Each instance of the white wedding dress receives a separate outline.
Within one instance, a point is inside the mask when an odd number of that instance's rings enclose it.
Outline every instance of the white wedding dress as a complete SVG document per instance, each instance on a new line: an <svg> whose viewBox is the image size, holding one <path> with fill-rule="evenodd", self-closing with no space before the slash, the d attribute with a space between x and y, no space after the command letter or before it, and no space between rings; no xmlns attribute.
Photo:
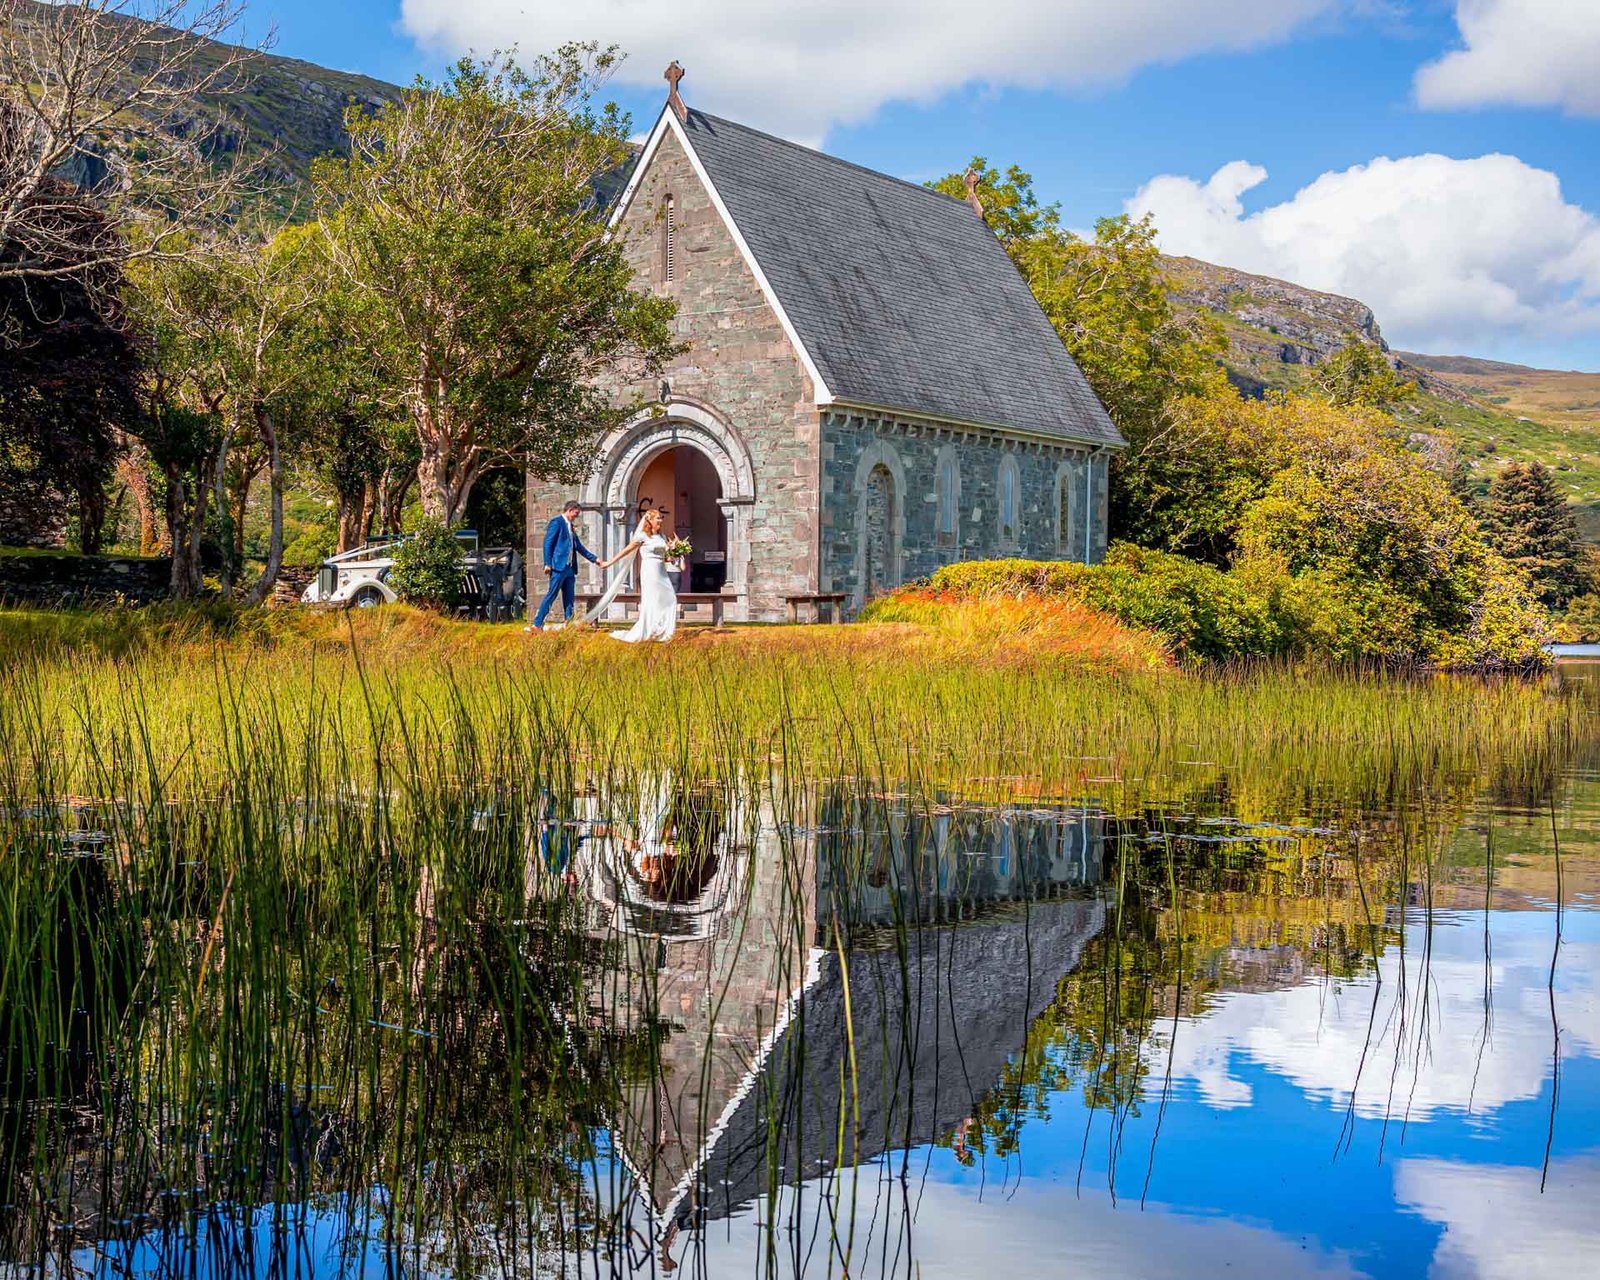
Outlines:
<svg viewBox="0 0 1600 1280"><path fill-rule="evenodd" d="M667 568L666 553L667 541L663 535L642 536L642 544L638 553L640 602L638 619L634 626L625 632L613 633L614 638L625 642L634 643L647 640L667 641L675 634L677 619L677 594ZM607 597L615 594L614 587Z"/></svg>

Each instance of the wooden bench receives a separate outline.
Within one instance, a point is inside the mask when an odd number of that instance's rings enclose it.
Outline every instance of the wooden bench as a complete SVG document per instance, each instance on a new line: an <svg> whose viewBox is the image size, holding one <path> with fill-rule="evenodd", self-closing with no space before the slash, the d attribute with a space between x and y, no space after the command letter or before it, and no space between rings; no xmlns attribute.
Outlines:
<svg viewBox="0 0 1600 1280"><path fill-rule="evenodd" d="M713 627L724 626L724 607L733 597L725 592L678 592L677 599L680 607L710 606ZM586 614L602 599L604 592L578 592L575 596L578 615ZM638 592L622 592L613 597L613 603L636 609L641 597Z"/></svg>
<svg viewBox="0 0 1600 1280"><path fill-rule="evenodd" d="M799 622L799 611L802 606L810 606L813 619L819 623L824 620L823 616L826 611L828 623L842 622L842 613L845 602L849 599L849 593L815 593L785 596L789 623Z"/></svg>

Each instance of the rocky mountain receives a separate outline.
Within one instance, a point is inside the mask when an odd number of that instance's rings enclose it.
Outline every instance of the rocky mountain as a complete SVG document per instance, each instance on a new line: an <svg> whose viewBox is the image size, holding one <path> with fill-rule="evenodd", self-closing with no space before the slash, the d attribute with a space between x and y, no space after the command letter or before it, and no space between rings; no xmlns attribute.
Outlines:
<svg viewBox="0 0 1600 1280"><path fill-rule="evenodd" d="M1355 338L1387 348L1372 309L1356 299L1315 291L1278 279L1256 275L1187 257L1165 257L1162 264L1175 302L1187 309L1205 311L1219 318L1248 354L1245 358L1251 364L1313 365Z"/></svg>
<svg viewBox="0 0 1600 1280"><path fill-rule="evenodd" d="M205 95L188 115L175 122L178 133L195 140L205 154L221 159L236 155L262 160L268 175L291 189L307 180L314 157L343 150L349 145L343 121L345 109L353 104L371 108L399 97L400 88L382 81L264 52L247 53L225 91ZM64 176L91 190L116 183L125 168L136 160L143 142L154 131L154 122L131 110L85 141ZM213 42L199 42L194 53L197 73L215 68L239 50ZM28 6L13 11L24 22Z"/></svg>
<svg viewBox="0 0 1600 1280"><path fill-rule="evenodd" d="M364 76L329 70L310 63L269 54L257 54L248 60L239 90L215 101L215 109L240 130L240 144L248 151L270 151L286 177L303 179L309 175L311 161L319 155L346 150L348 143L343 114L350 104L373 108L399 98L399 87Z"/></svg>
<svg viewBox="0 0 1600 1280"><path fill-rule="evenodd" d="M1390 350L1372 308L1356 299L1318 291L1283 280L1253 274L1188 257L1163 257L1162 262L1173 300L1181 310L1205 313L1220 323L1230 343L1227 363L1236 383L1248 391L1297 389L1305 384L1309 370L1352 341L1367 342L1390 354L1394 366L1426 391L1447 400L1462 400L1463 390L1435 376L1432 368Z"/></svg>
<svg viewBox="0 0 1600 1280"><path fill-rule="evenodd" d="M1417 385L1418 393L1400 412L1418 433L1449 436L1483 487L1503 462L1537 460L1551 467L1579 510L1580 523L1589 537L1600 541L1600 374L1543 370L1462 356L1431 356L1389 349L1372 309L1360 301L1186 257L1168 257L1162 261L1174 301L1181 310L1207 315L1219 322L1230 343L1226 359L1231 379L1248 394L1305 389L1317 364L1353 340L1370 343L1384 351L1397 371Z"/></svg>

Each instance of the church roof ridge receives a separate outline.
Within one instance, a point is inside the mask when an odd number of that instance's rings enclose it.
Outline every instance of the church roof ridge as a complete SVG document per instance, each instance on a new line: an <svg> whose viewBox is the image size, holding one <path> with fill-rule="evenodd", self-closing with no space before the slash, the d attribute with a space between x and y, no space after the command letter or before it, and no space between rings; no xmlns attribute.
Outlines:
<svg viewBox="0 0 1600 1280"><path fill-rule="evenodd" d="M894 183L939 201L964 205L965 201L951 196L932 187L841 157L817 147L813 147L695 107L688 107L689 116L701 116L712 123L730 126L781 146L795 149L829 163L851 169L869 177Z"/></svg>
<svg viewBox="0 0 1600 1280"><path fill-rule="evenodd" d="M780 316L833 404L883 409L955 424L976 425L1090 447L1122 448L1125 442L993 230L966 201L695 108L680 118L669 108L662 118L680 131L780 309Z"/></svg>

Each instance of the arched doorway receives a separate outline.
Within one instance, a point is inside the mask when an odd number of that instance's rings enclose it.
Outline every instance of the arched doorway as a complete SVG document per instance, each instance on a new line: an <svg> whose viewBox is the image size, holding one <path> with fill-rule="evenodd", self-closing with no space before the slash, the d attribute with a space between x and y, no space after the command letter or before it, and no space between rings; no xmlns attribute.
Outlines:
<svg viewBox="0 0 1600 1280"><path fill-rule="evenodd" d="M646 502L653 507L666 508L666 535L686 538L694 548L678 588L682 591L705 592L720 591L728 581L728 521L722 504L723 488L716 466L706 454L688 443L668 446L649 458L636 472L629 495L634 508Z"/></svg>
<svg viewBox="0 0 1600 1280"><path fill-rule="evenodd" d="M727 618L736 622L749 617L750 525L755 502L754 472L748 450L732 425L707 404L676 397L669 404L642 411L603 439L598 452L601 462L585 483L579 498L587 508L604 514L604 555L620 551L637 527L639 497L651 497L655 505L668 507L674 525L680 517L681 494L689 493L687 516L696 553L694 560L701 566L714 565L719 551ZM701 582L717 576L718 570L700 568ZM694 575L692 570L684 575L686 588Z"/></svg>

